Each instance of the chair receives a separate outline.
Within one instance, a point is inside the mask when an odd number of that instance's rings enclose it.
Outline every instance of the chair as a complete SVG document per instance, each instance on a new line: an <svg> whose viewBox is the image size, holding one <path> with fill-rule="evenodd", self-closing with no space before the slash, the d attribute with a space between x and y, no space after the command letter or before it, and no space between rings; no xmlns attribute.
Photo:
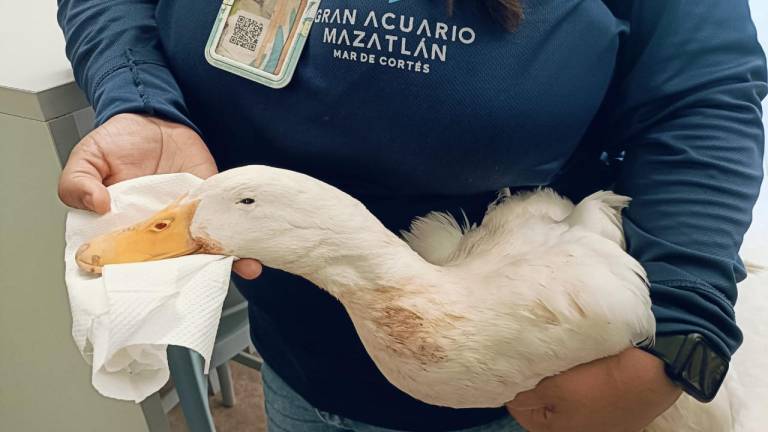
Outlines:
<svg viewBox="0 0 768 432"><path fill-rule="evenodd" d="M228 361L233 360L257 370L261 369L261 359L252 353L248 320L247 302L231 283L225 299L220 322L212 354L210 375L207 380L203 373L204 360L199 354L186 348L178 346L169 346L167 352L170 370L175 386L174 390L161 397L159 392L150 397L141 404L150 432L166 432L170 430L166 414L180 402L187 426L191 432L214 432L215 428L208 404L208 392L218 393L220 388L224 406L234 406L235 398Z"/></svg>

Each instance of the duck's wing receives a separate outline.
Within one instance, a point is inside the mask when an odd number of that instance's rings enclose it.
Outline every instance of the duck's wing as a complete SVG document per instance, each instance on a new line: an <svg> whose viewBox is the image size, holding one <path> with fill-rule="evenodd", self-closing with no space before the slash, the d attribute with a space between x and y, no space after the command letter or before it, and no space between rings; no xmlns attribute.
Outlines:
<svg viewBox="0 0 768 432"><path fill-rule="evenodd" d="M462 224L452 214L441 212L433 212L423 217L415 218L409 230L400 233L411 248L429 262L436 265L456 264L488 250L498 250L500 255L506 254L511 246L517 254L522 254L527 245L512 241L526 228L529 217L540 217L552 223L561 221L573 211L574 205L567 199L562 197L549 188L540 188L532 191L519 192L513 195L508 189L502 189L495 200L489 204L482 222L479 226L470 223L464 213Z"/></svg>
<svg viewBox="0 0 768 432"><path fill-rule="evenodd" d="M436 265L444 265L465 260L472 254L500 247L499 243L513 242L519 254L526 246L510 241L518 236L531 217L541 217L554 223L561 221L565 222L570 226L579 226L607 238L623 247L624 243L620 214L622 209L628 205L629 198L604 191L593 194L586 198L577 206L547 187L530 191L520 192L513 195L506 189L501 190L496 200L490 203L480 226L471 225L464 214L463 225L451 214L443 212L433 212L423 217L416 218L408 231L402 231L401 234L410 247L429 262Z"/></svg>

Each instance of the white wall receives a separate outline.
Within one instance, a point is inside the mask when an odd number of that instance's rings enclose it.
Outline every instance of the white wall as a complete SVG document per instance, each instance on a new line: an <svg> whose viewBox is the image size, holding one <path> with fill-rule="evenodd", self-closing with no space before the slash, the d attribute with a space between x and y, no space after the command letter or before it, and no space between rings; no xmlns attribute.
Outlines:
<svg viewBox="0 0 768 432"><path fill-rule="evenodd" d="M764 48L768 48L768 1L764 0L750 0L753 18L757 26L759 39ZM768 112L768 100L763 102L764 111ZM764 123L768 130L768 115L764 115ZM768 153L767 151L765 161L768 169Z"/></svg>
<svg viewBox="0 0 768 432"><path fill-rule="evenodd" d="M753 20L755 21L758 31L759 38L764 47L768 47L768 1L764 0L750 0L750 5L752 10ZM764 118L764 122L768 127L768 116ZM768 102L764 102L764 107L768 109Z"/></svg>

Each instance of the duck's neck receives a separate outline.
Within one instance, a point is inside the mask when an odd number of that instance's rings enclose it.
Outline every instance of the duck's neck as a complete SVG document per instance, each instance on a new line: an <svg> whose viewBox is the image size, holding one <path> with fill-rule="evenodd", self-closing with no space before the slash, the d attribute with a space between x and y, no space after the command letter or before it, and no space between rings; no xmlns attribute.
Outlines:
<svg viewBox="0 0 768 432"><path fill-rule="evenodd" d="M440 272L439 268L427 262L409 247L405 242L380 225L369 230L361 229L349 234L330 233L325 238L318 238L315 244L296 259L283 265L281 269L301 276L313 282L347 305L354 304L362 304L380 297L380 293L408 289L412 286L423 286L434 282L435 275Z"/></svg>

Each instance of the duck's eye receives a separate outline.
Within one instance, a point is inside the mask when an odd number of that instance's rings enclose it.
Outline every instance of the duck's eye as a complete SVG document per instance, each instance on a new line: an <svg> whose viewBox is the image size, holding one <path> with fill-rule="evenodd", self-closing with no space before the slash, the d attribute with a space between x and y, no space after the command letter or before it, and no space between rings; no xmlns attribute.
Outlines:
<svg viewBox="0 0 768 432"><path fill-rule="evenodd" d="M163 231L169 227L171 225L172 219L164 219L166 220L161 220L156 222L152 225L150 229L155 232L159 232Z"/></svg>
<svg viewBox="0 0 768 432"><path fill-rule="evenodd" d="M251 198L245 198L238 201L238 205L239 204L249 205L255 203L255 200Z"/></svg>

